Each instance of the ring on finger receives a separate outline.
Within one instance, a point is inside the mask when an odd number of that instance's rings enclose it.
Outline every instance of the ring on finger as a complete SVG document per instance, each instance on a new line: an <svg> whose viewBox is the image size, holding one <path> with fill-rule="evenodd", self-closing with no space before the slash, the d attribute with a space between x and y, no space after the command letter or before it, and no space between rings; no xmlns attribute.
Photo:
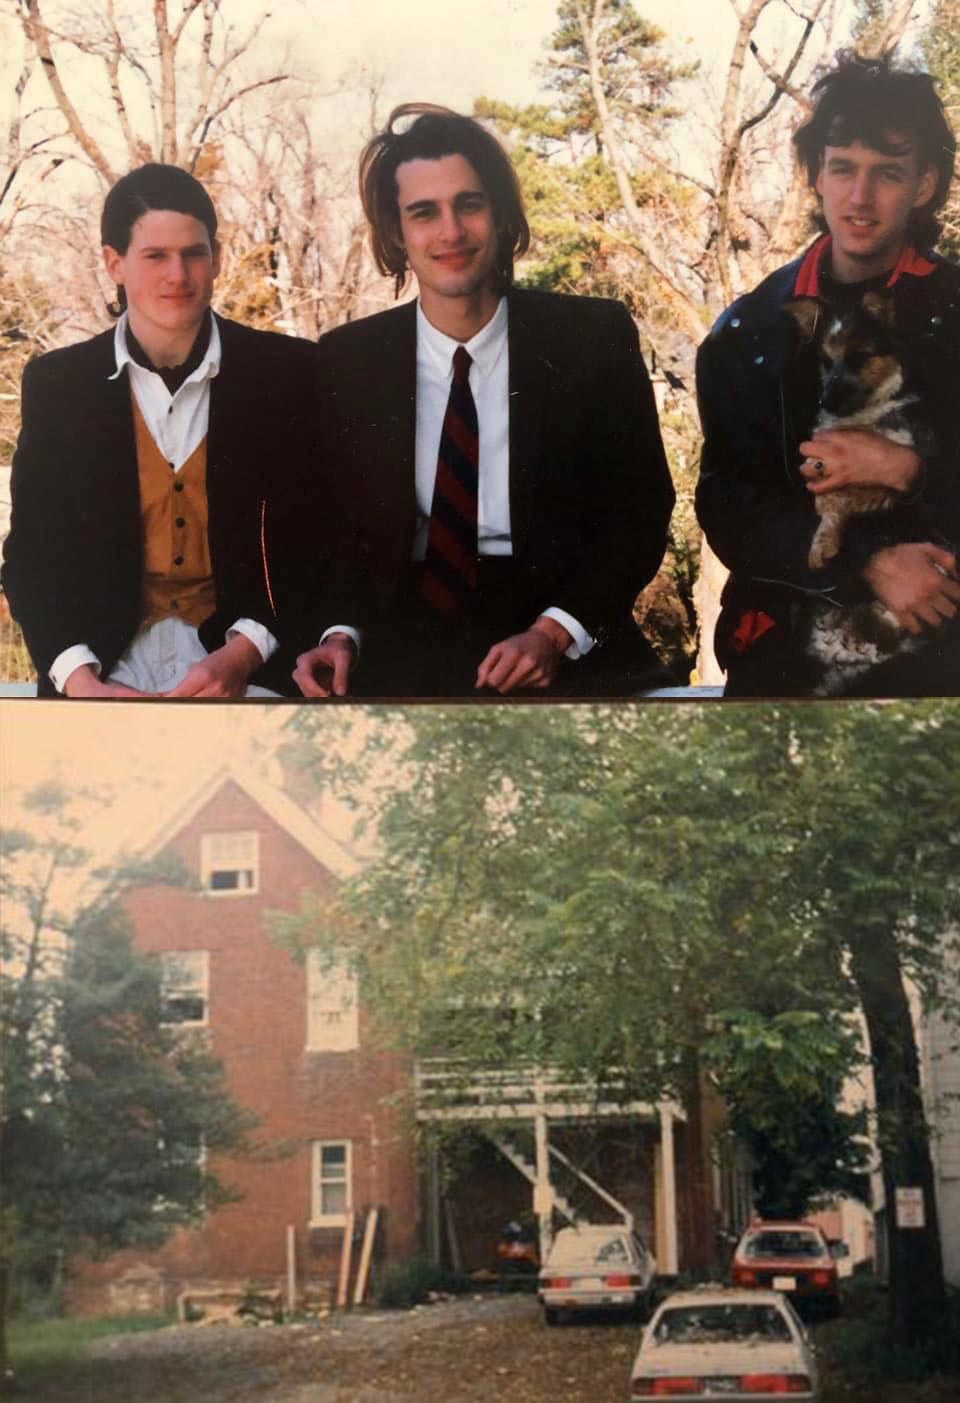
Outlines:
<svg viewBox="0 0 960 1403"><path fill-rule="evenodd" d="M813 461L812 467L815 473L818 477L823 477L825 473L825 465L823 461L819 459Z"/></svg>

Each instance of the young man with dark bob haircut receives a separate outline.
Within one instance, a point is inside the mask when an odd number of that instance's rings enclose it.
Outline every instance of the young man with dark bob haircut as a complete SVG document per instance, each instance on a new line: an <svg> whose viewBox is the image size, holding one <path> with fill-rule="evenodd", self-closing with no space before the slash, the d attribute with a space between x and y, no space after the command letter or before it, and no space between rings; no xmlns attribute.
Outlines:
<svg viewBox="0 0 960 1403"><path fill-rule="evenodd" d="M804 695L814 690L818 674L803 646L812 608L824 603L846 611L877 600L894 617L909 644L876 661L845 688L844 695L927 695L960 693L960 582L957 571L960 523L960 269L931 251L940 231L937 217L952 179L956 144L929 74L896 70L889 61L844 56L815 86L813 113L793 137L798 157L820 202L821 235L807 251L727 309L700 350L697 371L704 444L696 507L709 542L730 571L716 637L717 657L727 670L729 695ZM795 297L818 298L826 324L871 291L892 298L893 324L916 420L912 448L868 429L834 427L813 433L820 390L815 355L802 348L796 321L783 309ZM808 558L818 521L814 497L852 487L889 489L893 508L861 512L847 519L838 553L813 569Z"/></svg>
<svg viewBox="0 0 960 1403"><path fill-rule="evenodd" d="M312 646L301 656L295 676L305 695L459 696L530 691L562 696L634 693L663 679L661 667L631 619L635 597L661 564L673 495L652 396L633 321L620 303L514 288L513 261L528 249L529 231L514 170L499 142L478 122L443 108L415 102L396 109L360 161L360 188L377 266L401 288L411 273L417 278L418 300L333 330L320 341L320 414L329 461L322 480L338 484L337 534L347 543L340 592L325 595Z"/></svg>
<svg viewBox="0 0 960 1403"><path fill-rule="evenodd" d="M297 478L316 467L306 427L313 423L314 345L303 340L251 330L210 313L210 300L220 264L216 211L205 189L186 170L152 163L121 177L106 196L101 225L104 266L119 295L115 329L31 361L24 375L22 427L13 465L11 530L6 545L3 584L38 672L40 693L92 698L141 696L206 697L269 696L292 691L289 660L277 658L280 610L288 603L296 568L281 532L304 491Z"/></svg>

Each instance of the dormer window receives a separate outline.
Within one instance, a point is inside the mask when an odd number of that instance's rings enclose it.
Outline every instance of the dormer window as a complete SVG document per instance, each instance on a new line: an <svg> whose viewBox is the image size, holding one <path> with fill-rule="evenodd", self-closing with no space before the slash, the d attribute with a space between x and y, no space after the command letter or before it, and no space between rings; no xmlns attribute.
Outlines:
<svg viewBox="0 0 960 1403"><path fill-rule="evenodd" d="M257 892L259 885L259 834L254 830L205 833L201 838L201 881L205 890L214 895L249 895Z"/></svg>

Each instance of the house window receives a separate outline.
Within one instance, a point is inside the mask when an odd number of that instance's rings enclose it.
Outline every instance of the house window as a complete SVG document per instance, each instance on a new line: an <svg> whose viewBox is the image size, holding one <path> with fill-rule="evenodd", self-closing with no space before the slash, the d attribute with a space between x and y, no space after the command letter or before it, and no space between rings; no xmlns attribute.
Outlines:
<svg viewBox="0 0 960 1403"><path fill-rule="evenodd" d="M154 1204L154 1212L165 1214L172 1211L178 1217L187 1203L198 1212L204 1208L204 1177L207 1165L207 1157L203 1136L197 1131L194 1137L187 1133L177 1144L169 1145L162 1139L158 1142L156 1172L170 1187L169 1195L159 1194Z"/></svg>
<svg viewBox="0 0 960 1403"><path fill-rule="evenodd" d="M314 1051L349 1051L359 1046L357 986L356 975L342 962L332 961L319 950L313 949L307 952L306 969L307 1003L307 1049Z"/></svg>
<svg viewBox="0 0 960 1403"><path fill-rule="evenodd" d="M255 831L232 831L203 834L201 838L201 878L204 889L215 895L243 895L255 893L258 889L259 865L259 834Z"/></svg>
<svg viewBox="0 0 960 1403"><path fill-rule="evenodd" d="M165 1024L188 1025L205 1025L208 1021L209 999L209 951L164 952L161 956L161 986L162 1020Z"/></svg>
<svg viewBox="0 0 960 1403"><path fill-rule="evenodd" d="M312 1178L311 1223L318 1226L342 1226L352 1208L351 1163L351 1146L349 1141L336 1142L314 1142L312 1148Z"/></svg>

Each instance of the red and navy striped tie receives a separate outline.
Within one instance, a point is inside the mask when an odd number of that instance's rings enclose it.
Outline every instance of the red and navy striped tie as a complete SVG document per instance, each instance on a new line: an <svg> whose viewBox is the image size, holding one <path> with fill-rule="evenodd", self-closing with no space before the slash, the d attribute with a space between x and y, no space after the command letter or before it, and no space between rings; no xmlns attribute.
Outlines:
<svg viewBox="0 0 960 1403"><path fill-rule="evenodd" d="M453 379L442 428L423 574L423 594L440 613L453 617L469 605L477 586L477 525L479 449L477 413L468 378L472 358L461 344L453 356Z"/></svg>

